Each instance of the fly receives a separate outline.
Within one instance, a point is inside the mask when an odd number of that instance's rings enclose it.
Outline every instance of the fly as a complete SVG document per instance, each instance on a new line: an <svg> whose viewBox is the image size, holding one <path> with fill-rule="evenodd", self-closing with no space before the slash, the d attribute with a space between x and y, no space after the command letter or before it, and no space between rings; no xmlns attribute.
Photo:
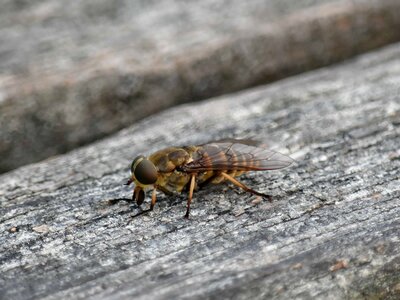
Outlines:
<svg viewBox="0 0 400 300"><path fill-rule="evenodd" d="M247 140L237 140L229 139L195 146L169 147L158 151L147 157L139 156L134 159L131 165L131 175L126 185L135 184L132 199L113 199L112 201L124 200L135 201L139 207L143 203L145 196L144 190L152 189L152 198L149 211L153 210L156 202L157 190L169 195L182 192L185 188L189 190L185 218L189 218L190 206L195 188L204 186L208 184L216 184L228 181L248 192L271 200L270 196L251 189L235 178L249 171L261 171L281 169L290 165L293 161L290 157L258 145L258 142Z"/></svg>

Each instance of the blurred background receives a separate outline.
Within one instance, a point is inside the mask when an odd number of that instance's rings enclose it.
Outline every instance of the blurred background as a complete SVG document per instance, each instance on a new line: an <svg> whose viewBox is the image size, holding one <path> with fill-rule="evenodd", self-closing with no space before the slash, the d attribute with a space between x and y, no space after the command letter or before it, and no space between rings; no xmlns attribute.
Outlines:
<svg viewBox="0 0 400 300"><path fill-rule="evenodd" d="M400 0L356 0L350 1L328 0L249 0L210 0L196 1L160 0L156 1L98 0L75 1L59 0L0 0L0 173L71 150L117 131L147 116L172 106L237 91L345 60L359 54L400 40Z"/></svg>

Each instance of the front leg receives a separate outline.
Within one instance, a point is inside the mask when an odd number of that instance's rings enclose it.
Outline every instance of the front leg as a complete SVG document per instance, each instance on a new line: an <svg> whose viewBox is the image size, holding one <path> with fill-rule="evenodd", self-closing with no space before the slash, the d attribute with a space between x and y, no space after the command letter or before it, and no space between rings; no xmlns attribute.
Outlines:
<svg viewBox="0 0 400 300"><path fill-rule="evenodd" d="M133 191L132 198L117 198L108 200L108 202L112 205L113 205L120 201L125 201L129 203L132 202L136 201L137 205L139 206L143 203L145 196L143 189L139 187L135 187L135 188Z"/></svg>
<svg viewBox="0 0 400 300"><path fill-rule="evenodd" d="M135 188L133 191L132 198L121 198L109 199L108 201L110 205L114 205L119 202L121 201L125 201L129 203L134 202L135 200ZM126 185L128 185L127 183Z"/></svg>
<svg viewBox="0 0 400 300"><path fill-rule="evenodd" d="M149 209L143 210L138 213L137 214L132 216L130 220L129 220L127 224L130 224L134 218L135 218L141 215L149 212L152 211L156 202L156 190L158 190L154 187L152 195L152 199L151 204ZM141 190L143 193L144 194L143 190ZM140 207L139 204L138 206ZM134 195L135 197L135 194Z"/></svg>
<svg viewBox="0 0 400 300"><path fill-rule="evenodd" d="M116 198L114 199L109 199L108 202L110 205L114 205L119 202L121 201L132 202L134 201L130 198Z"/></svg>
<svg viewBox="0 0 400 300"><path fill-rule="evenodd" d="M184 217L188 219L189 217L190 210L190 206L192 199L194 189L195 185L195 180L196 176L197 175L193 174L191 176L190 182L189 195L187 203L187 209L186 213Z"/></svg>
<svg viewBox="0 0 400 300"><path fill-rule="evenodd" d="M136 186L134 190L132 200L135 199L138 206L140 207L143 202L145 198L145 194L142 188L137 186Z"/></svg>

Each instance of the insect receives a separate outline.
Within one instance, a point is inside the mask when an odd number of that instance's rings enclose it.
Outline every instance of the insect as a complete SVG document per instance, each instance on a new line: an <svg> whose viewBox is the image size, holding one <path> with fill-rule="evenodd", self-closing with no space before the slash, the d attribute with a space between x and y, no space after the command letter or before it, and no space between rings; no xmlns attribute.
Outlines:
<svg viewBox="0 0 400 300"><path fill-rule="evenodd" d="M293 162L291 158L280 153L272 151L258 145L258 142L250 140L240 140L228 139L195 146L169 147L158 151L147 157L141 155L135 158L131 165L131 175L126 185L135 184L132 199L123 198L114 200L136 201L139 207L145 199L145 190L152 189L152 198L149 211L153 210L156 202L156 194L158 190L168 195L175 193L180 193L186 188L188 192L187 208L185 218L189 218L190 208L194 190L210 183L215 184L228 181L250 193L270 199L271 196L255 191L234 178L249 171L259 171L280 169L288 166Z"/></svg>

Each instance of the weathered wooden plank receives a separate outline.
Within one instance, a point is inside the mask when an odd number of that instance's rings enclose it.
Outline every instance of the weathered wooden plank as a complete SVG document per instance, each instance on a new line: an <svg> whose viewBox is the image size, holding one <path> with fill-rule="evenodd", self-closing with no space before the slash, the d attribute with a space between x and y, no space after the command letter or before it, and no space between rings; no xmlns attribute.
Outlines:
<svg viewBox="0 0 400 300"><path fill-rule="evenodd" d="M174 105L235 91L336 62L377 47L400 40L400 2L396 0L363 0L343 1L336 0L226 1L210 0L204 1L131 1L111 0L70 1L47 0L38 2L3 1L0 17L0 172L72 149L116 131L148 115Z"/></svg>
<svg viewBox="0 0 400 300"><path fill-rule="evenodd" d="M189 298L288 299L398 298L400 291L400 167L400 104L399 93L400 71L400 43L358 58L352 62L306 74L265 86L201 103L177 107L146 119L112 137L56 158L15 170L0 177L0 294L3 299L159 299ZM147 153L167 145L203 142L207 140L233 136L258 138L283 153L291 153L299 162L287 169L275 172L253 173L243 177L245 183L273 196L274 201L252 204L254 197L228 186L215 186L195 193L191 220L183 219L186 196L160 197L154 212L134 219L127 225L130 216L139 210L124 203L109 206L106 199L130 195L130 190L122 185L127 177L130 160L139 153Z"/></svg>

